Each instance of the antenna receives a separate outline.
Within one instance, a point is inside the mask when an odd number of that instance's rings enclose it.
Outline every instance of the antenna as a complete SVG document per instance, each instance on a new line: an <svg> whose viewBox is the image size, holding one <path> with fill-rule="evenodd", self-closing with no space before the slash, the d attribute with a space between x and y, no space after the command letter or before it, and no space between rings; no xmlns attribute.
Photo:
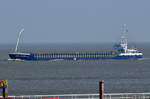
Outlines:
<svg viewBox="0 0 150 99"><path fill-rule="evenodd" d="M127 27L127 25L125 24L123 24L122 30L121 43L121 44L124 49L126 53L128 45L127 40L127 36L126 38L128 30Z"/></svg>
<svg viewBox="0 0 150 99"><path fill-rule="evenodd" d="M24 28L20 30L22 31L19 32L19 36L18 37L16 46L15 51L16 53L18 49L19 40L20 42L20 37L22 33L24 30Z"/></svg>

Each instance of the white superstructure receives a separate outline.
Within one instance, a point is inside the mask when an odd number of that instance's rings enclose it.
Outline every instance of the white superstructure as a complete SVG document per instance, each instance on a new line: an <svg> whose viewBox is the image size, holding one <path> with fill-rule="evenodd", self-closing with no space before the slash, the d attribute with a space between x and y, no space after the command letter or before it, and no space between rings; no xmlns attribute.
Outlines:
<svg viewBox="0 0 150 99"><path fill-rule="evenodd" d="M128 49L128 44L126 35L127 35L128 30L126 24L124 24L123 27L123 34L122 32L123 35L121 37L121 41L120 45L124 51L118 55L121 56L141 56L144 54L140 52L136 49L131 48L133 49L129 48Z"/></svg>

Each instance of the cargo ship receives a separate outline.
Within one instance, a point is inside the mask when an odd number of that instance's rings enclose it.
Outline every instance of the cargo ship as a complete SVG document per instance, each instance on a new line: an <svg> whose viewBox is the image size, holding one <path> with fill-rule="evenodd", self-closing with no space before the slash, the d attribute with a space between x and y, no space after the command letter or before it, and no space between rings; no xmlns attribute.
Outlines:
<svg viewBox="0 0 150 99"><path fill-rule="evenodd" d="M37 61L41 61L58 60L99 60L114 59L118 60L127 59L138 59L143 57L143 53L139 51L135 48L128 48L128 44L127 40L126 35L128 31L128 28L127 30L126 26L125 24L123 30L120 43L116 44L113 46L113 50L112 51L100 53L101 52L89 52L91 53L85 52L73 52L63 53L59 52L51 53L52 52L46 53L26 53L18 52L18 44L20 39L21 33L25 30L23 29L20 31L16 46L15 51L14 53L9 53L9 55L10 59L8 60L20 60Z"/></svg>

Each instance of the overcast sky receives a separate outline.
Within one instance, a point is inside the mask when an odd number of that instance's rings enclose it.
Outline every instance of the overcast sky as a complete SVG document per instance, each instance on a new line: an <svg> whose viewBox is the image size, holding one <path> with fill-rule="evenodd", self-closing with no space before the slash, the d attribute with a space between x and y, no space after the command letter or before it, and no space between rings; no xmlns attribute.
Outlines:
<svg viewBox="0 0 150 99"><path fill-rule="evenodd" d="M111 42L115 42L120 40L121 26L123 24L127 24L129 31L128 35L129 41L134 42L150 42L150 0L1 0L0 3L0 44L12 43L15 44L17 39L18 33L23 27L25 30L22 35L20 42L29 43L96 43Z"/></svg>

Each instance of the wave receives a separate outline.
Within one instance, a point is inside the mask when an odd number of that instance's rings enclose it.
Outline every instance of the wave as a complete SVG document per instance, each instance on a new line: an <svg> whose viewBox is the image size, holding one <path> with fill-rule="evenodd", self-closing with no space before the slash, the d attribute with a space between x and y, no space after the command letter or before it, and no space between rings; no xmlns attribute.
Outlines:
<svg viewBox="0 0 150 99"><path fill-rule="evenodd" d="M146 57L138 59L139 60L150 60L150 58L149 57Z"/></svg>

